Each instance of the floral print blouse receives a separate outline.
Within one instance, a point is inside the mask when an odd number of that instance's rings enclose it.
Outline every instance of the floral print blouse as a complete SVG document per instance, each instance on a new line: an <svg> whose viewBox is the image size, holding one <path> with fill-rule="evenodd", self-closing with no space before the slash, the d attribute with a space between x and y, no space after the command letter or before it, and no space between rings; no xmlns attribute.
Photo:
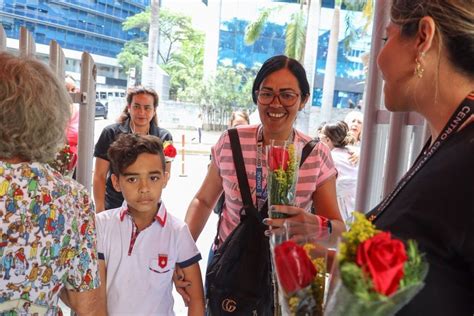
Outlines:
<svg viewBox="0 0 474 316"><path fill-rule="evenodd" d="M96 232L94 218L94 208L88 193L82 186L70 178L66 178L46 164L36 163L25 163L11 164L0 161L0 314L8 311L19 314L57 315L58 311L57 305L60 291L63 287L77 291L85 291L99 287L96 245Z"/></svg>

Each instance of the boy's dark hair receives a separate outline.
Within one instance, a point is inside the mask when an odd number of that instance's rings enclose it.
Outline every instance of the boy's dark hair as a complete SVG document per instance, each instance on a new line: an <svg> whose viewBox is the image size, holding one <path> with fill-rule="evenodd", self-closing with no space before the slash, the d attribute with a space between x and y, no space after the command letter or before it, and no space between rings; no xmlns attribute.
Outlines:
<svg viewBox="0 0 474 316"><path fill-rule="evenodd" d="M163 172L166 166L162 142L159 137L151 135L141 135L125 133L127 134L120 134L118 138L113 142L108 150L108 155L111 167L111 172L117 176L121 174L123 170L135 162L138 156L143 153L158 154L162 162Z"/></svg>

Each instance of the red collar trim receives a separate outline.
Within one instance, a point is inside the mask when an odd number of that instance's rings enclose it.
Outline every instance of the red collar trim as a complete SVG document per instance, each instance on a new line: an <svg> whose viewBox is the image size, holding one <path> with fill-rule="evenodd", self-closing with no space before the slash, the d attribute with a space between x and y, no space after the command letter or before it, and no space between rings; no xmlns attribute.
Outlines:
<svg viewBox="0 0 474 316"><path fill-rule="evenodd" d="M155 216L155 221L157 222L163 227L165 226L167 217L167 212L166 207L165 207L163 202L161 202L160 207L156 215ZM121 208L119 216L121 222L122 221L123 221L125 217L128 213L128 207L125 201Z"/></svg>

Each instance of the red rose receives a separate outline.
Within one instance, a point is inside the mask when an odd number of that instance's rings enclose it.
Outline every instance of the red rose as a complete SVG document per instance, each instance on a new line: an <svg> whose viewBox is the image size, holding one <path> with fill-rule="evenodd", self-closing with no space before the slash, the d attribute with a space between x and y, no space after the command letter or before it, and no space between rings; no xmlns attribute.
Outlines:
<svg viewBox="0 0 474 316"><path fill-rule="evenodd" d="M288 167L289 161L289 155L288 151L283 148L273 147L271 147L270 149L269 162L268 162L270 170L274 171L282 167L285 172Z"/></svg>
<svg viewBox="0 0 474 316"><path fill-rule="evenodd" d="M176 149L172 144L168 144L164 149L164 154L166 157L173 158L177 155L177 151Z"/></svg>
<svg viewBox="0 0 474 316"><path fill-rule="evenodd" d="M317 271L303 247L297 244L293 241L286 241L275 247L274 252L276 270L279 282L286 293L290 293L307 287L311 283L315 276Z"/></svg>
<svg viewBox="0 0 474 316"><path fill-rule="evenodd" d="M392 239L390 233L386 232L381 232L370 238L358 245L356 257L356 262L364 271L369 273L372 279L375 290L379 293L387 296L397 291L399 286L400 281L404 276L404 264L407 260L407 257L404 244L400 240Z"/></svg>

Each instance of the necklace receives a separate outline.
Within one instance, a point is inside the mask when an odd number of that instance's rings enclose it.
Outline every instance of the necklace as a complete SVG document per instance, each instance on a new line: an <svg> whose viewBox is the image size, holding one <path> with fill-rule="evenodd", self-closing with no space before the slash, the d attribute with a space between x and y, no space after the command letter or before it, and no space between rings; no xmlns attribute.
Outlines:
<svg viewBox="0 0 474 316"><path fill-rule="evenodd" d="M130 129L132 133L137 134L145 135L149 135L149 125L147 130L146 133L136 132L134 126L135 125L133 121L131 119L130 124Z"/></svg>

